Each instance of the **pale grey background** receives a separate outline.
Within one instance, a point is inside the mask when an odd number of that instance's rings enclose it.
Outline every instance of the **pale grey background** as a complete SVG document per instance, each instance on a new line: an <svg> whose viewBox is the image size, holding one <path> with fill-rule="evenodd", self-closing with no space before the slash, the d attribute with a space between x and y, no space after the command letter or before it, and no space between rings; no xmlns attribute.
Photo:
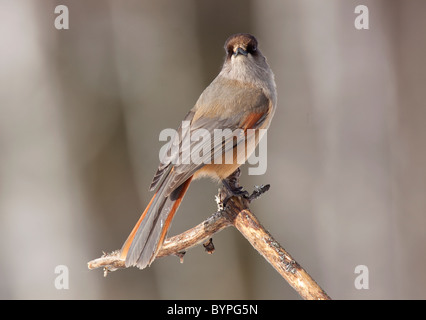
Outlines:
<svg viewBox="0 0 426 320"><path fill-rule="evenodd" d="M100 270L89 271L85 263L105 251L119 249L151 196L147 190L158 161L158 152L163 143L158 141L158 135L163 128L175 128L203 90L221 69L224 40L234 32L250 32L257 36L262 50L275 73L279 98L278 108L268 136L268 172L262 176L244 176L243 183L249 190L256 184L271 183L271 190L251 207L262 223L334 299L422 299L426 297L425 247L426 201L426 63L426 1L348 1L330 0L254 1L160 0L60 1L0 0L0 298L9 299L300 299L262 257L255 252L235 229L227 229L214 237L216 252L209 256L199 247L190 251L181 265L176 257L160 258L147 270L128 269L116 272L104 279ZM173 223L171 234L176 234L200 222L217 209L214 200L218 185L206 180L193 183ZM54 27L54 7L60 4L68 5L70 13L70 30L57 31ZM367 5L370 12L370 30L355 30L355 10L357 4ZM354 268L361 264L369 267L369 290L356 290ZM66 265L69 269L69 290L57 290L54 285L56 265Z"/></svg>

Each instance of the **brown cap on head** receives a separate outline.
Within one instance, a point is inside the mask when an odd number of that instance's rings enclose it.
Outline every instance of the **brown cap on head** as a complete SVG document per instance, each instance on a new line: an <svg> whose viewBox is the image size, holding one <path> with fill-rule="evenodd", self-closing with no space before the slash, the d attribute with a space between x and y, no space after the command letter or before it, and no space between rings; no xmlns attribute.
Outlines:
<svg viewBox="0 0 426 320"><path fill-rule="evenodd" d="M239 48L243 50L246 54L249 53L254 54L257 50L258 43L256 39L253 35L245 33L238 33L240 34L235 34L230 36L226 41L224 47L228 55L237 54L238 54L237 49ZM243 53L244 55L243 51L238 53Z"/></svg>

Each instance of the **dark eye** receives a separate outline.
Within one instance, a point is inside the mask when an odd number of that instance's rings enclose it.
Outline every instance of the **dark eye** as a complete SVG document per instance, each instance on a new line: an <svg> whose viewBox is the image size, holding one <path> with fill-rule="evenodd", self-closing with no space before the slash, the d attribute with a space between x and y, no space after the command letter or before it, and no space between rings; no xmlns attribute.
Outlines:
<svg viewBox="0 0 426 320"><path fill-rule="evenodd" d="M250 45L247 47L247 51L252 54L256 53L257 48L256 45Z"/></svg>
<svg viewBox="0 0 426 320"><path fill-rule="evenodd" d="M228 46L226 52L227 50L227 53L229 56L233 54L233 47L232 46Z"/></svg>

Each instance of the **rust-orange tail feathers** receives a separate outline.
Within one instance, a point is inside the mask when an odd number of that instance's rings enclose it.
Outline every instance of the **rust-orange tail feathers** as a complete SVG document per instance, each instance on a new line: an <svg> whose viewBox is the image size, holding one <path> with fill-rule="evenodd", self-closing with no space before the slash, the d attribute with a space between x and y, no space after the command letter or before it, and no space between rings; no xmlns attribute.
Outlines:
<svg viewBox="0 0 426 320"><path fill-rule="evenodd" d="M183 198L191 182L192 176L188 179L168 195L167 194L169 176L165 180L155 194L137 222L132 231L128 237L121 250L121 258L125 260L126 266L136 266L141 269L150 265L155 258L164 241L171 224L174 215L178 209Z"/></svg>

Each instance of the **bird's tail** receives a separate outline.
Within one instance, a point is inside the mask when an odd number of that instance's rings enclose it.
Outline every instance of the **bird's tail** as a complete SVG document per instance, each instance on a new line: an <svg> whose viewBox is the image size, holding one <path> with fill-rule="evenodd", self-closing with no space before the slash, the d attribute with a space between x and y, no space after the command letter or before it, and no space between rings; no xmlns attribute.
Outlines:
<svg viewBox="0 0 426 320"><path fill-rule="evenodd" d="M155 194L137 222L132 231L128 237L121 250L121 258L125 260L126 267L131 266L136 266L141 269L151 264L155 258L165 239L167 232L171 225L171 222L191 182L192 176L167 196L168 182L173 177L169 176L163 182L158 190Z"/></svg>

